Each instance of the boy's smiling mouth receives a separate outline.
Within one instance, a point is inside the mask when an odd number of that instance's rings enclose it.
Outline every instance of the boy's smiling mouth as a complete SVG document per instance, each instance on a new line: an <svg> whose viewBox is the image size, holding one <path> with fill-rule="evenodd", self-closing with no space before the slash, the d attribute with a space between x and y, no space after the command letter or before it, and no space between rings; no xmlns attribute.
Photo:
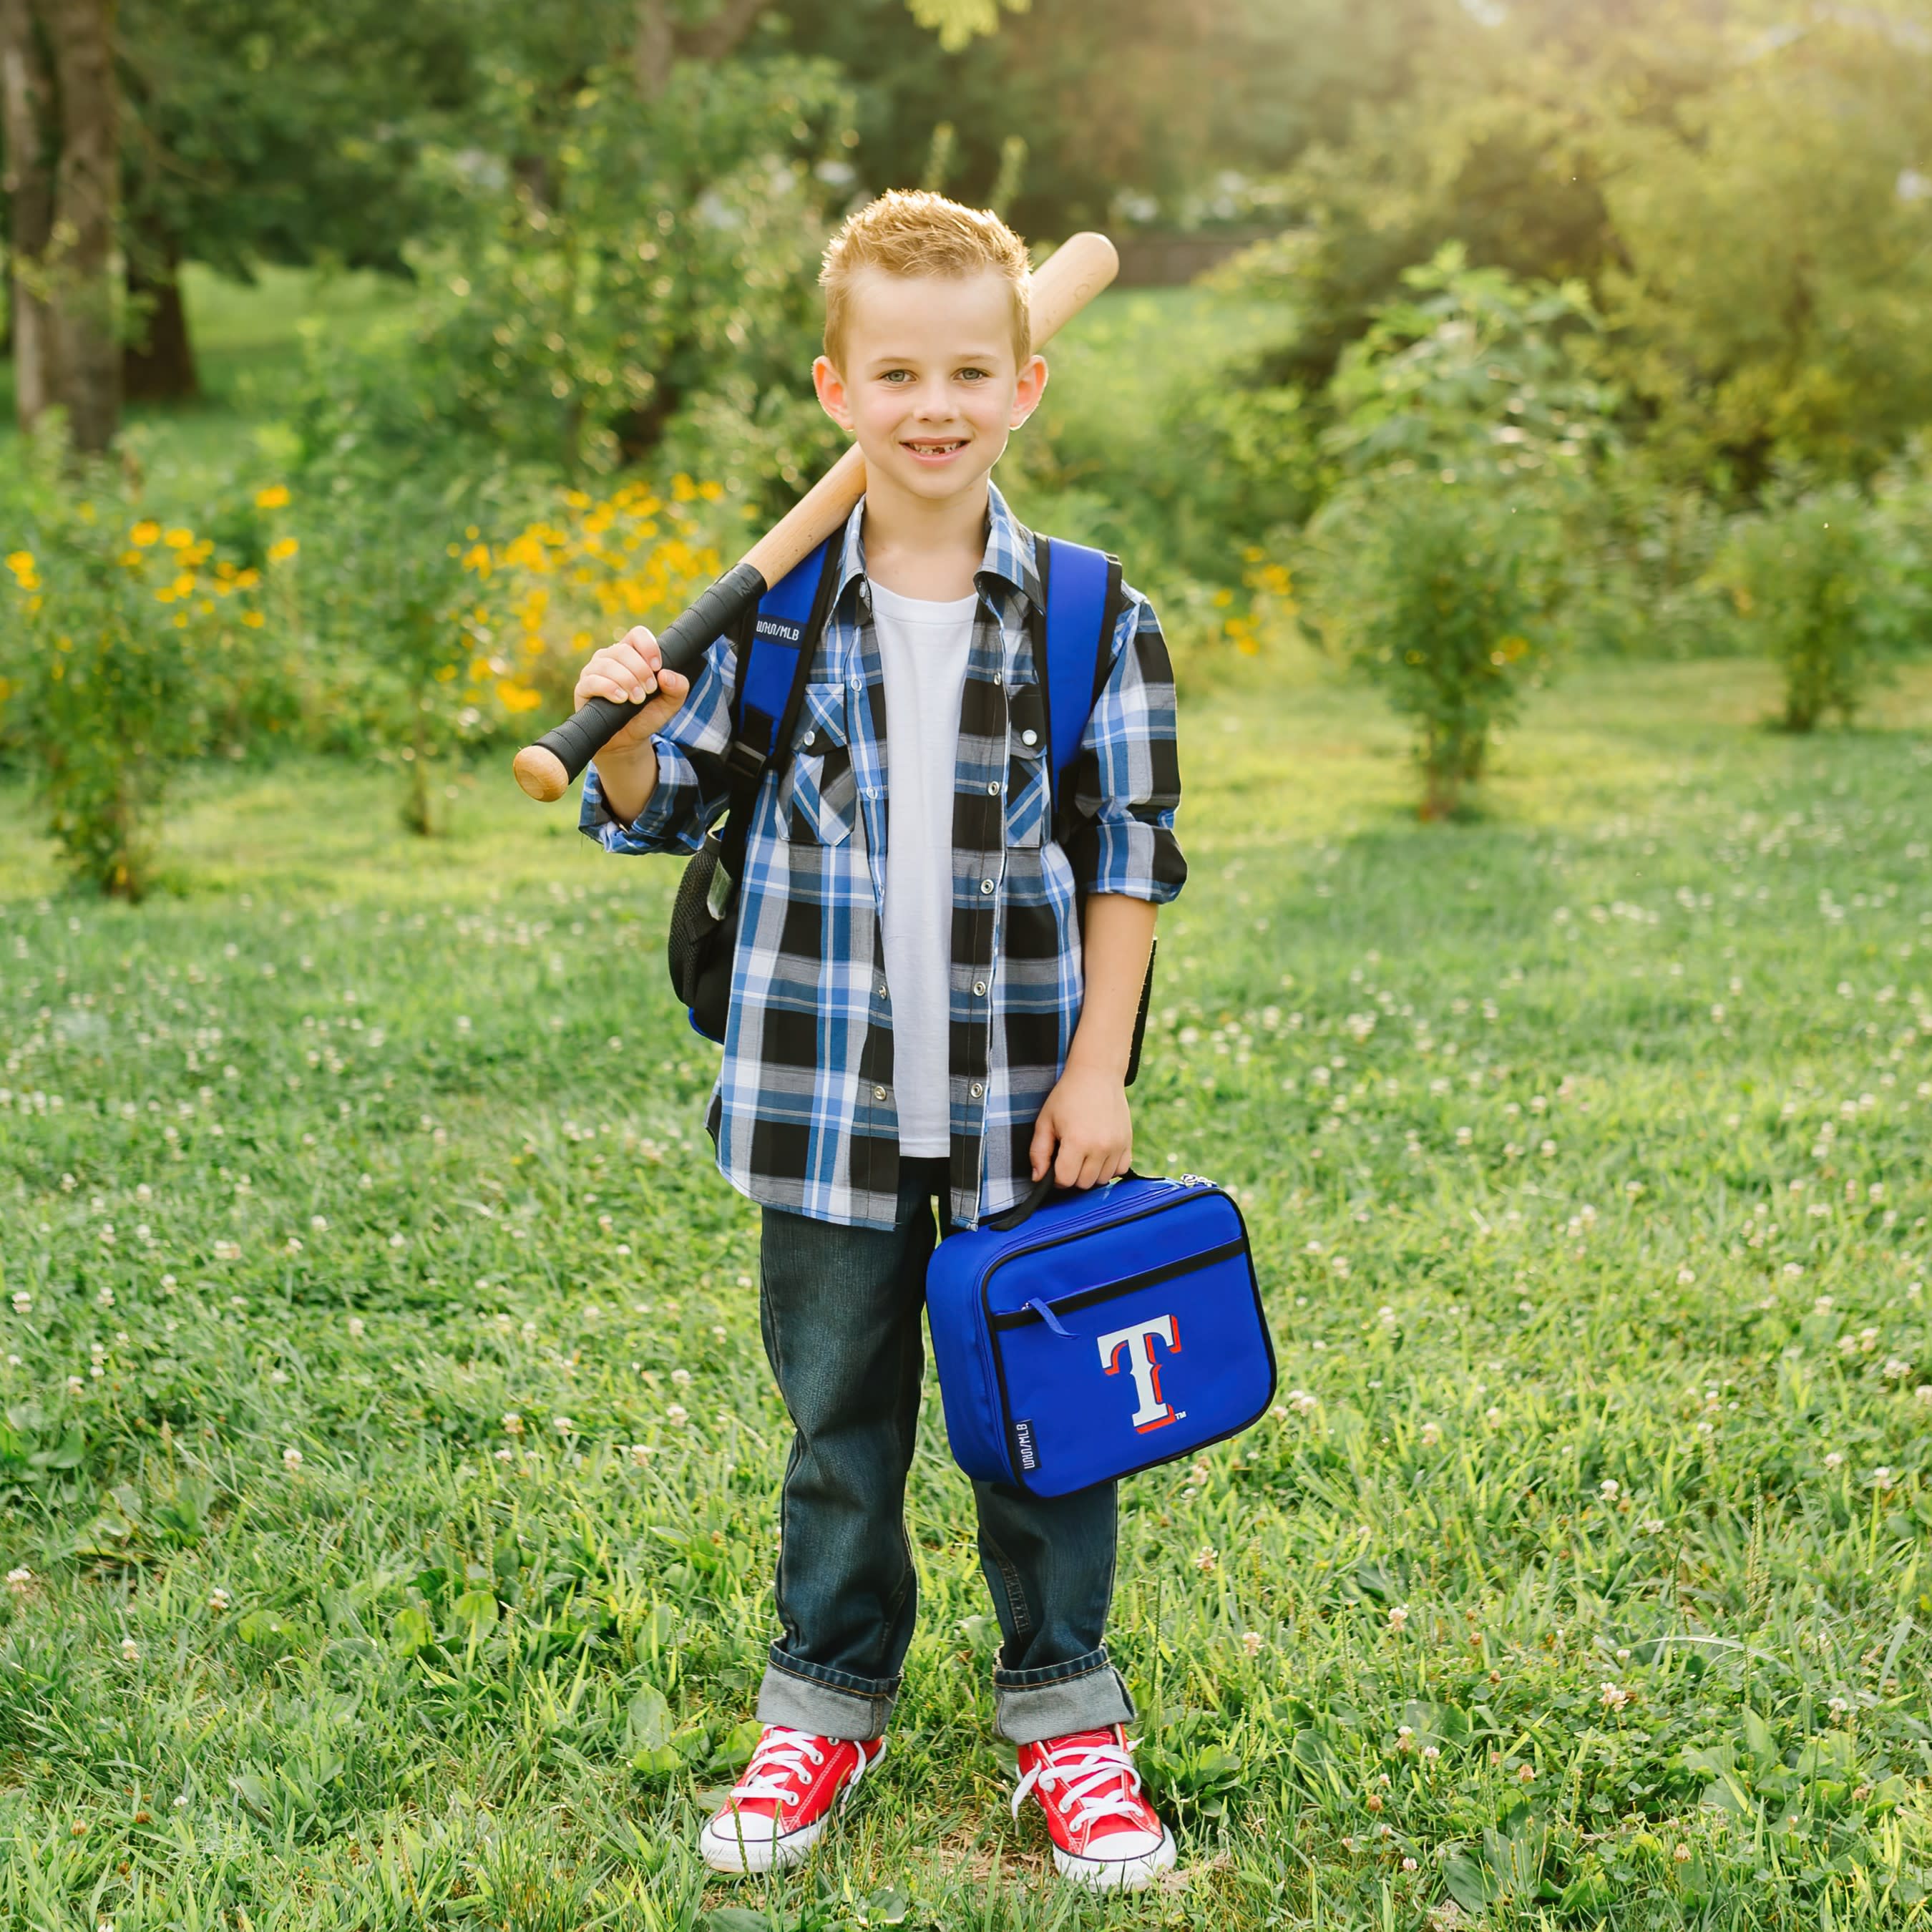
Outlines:
<svg viewBox="0 0 1932 1932"><path fill-rule="evenodd" d="M917 459L925 462L940 462L948 459L964 447L968 439L959 437L950 439L936 438L908 439L902 440L902 446Z"/></svg>

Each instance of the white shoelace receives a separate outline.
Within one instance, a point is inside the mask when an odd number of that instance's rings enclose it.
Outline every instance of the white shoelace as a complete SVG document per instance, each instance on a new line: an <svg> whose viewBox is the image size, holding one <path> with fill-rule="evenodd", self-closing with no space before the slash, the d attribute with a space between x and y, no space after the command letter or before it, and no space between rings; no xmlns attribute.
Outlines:
<svg viewBox="0 0 1932 1932"><path fill-rule="evenodd" d="M1142 1822L1140 1775L1132 1763L1130 1747L1111 1742L1067 1744L1055 1750L1022 1777L1012 1799L1012 1814L1017 1818L1022 1804L1037 1784L1046 1792L1064 1786L1065 1802L1076 1811L1072 1821L1076 1828L1089 1826L1099 1819L1116 1815ZM1105 1796L1099 1795L1102 1786L1115 1785L1124 1778L1127 1788Z"/></svg>
<svg viewBox="0 0 1932 1932"><path fill-rule="evenodd" d="M775 1799L781 1808L798 1802L803 1795L793 1782L808 1777L807 1764L814 1768L824 1762L825 1754L815 1735L776 1726L768 1730L731 1794L734 1801ZM862 1747L854 1746L856 1762L850 1782L856 1786L872 1762Z"/></svg>

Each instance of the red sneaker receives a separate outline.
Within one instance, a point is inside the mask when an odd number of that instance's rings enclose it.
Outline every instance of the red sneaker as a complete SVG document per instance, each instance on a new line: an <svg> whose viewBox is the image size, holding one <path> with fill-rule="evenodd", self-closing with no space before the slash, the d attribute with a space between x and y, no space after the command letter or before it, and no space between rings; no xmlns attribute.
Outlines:
<svg viewBox="0 0 1932 1932"><path fill-rule="evenodd" d="M1063 1876L1095 1888L1138 1891L1175 1863L1175 1842L1145 1798L1122 1727L1118 1726L1021 1746L1017 1756L1022 1778L1012 1802L1015 1817L1028 1796L1035 1797L1045 1813L1055 1864Z"/></svg>
<svg viewBox="0 0 1932 1932"><path fill-rule="evenodd" d="M793 1864L805 1856L833 1810L848 1799L866 1772L884 1754L884 1740L849 1742L769 1724L726 1804L706 1825L700 1838L702 1856L713 1870L736 1874L760 1874Z"/></svg>

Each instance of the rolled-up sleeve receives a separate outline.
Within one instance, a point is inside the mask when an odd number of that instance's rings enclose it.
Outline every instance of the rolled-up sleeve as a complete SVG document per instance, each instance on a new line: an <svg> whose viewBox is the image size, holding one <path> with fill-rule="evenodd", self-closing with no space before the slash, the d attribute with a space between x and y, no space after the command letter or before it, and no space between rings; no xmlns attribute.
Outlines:
<svg viewBox="0 0 1932 1932"><path fill-rule="evenodd" d="M1076 827L1066 842L1068 856L1081 888L1088 892L1116 894L1160 904L1174 899L1186 880L1186 867L1174 828L1180 793L1174 678L1167 648L1153 608L1141 594L1128 589L1113 640L1111 672L1094 705L1071 776Z"/></svg>
<svg viewBox="0 0 1932 1932"><path fill-rule="evenodd" d="M637 818L626 824L610 814L595 766L587 771L583 790L579 830L608 851L623 854L698 850L706 830L728 803L723 758L730 740L730 696L734 675L734 650L729 638L719 638L706 652L704 664L685 703L652 740L657 758L658 777L652 794Z"/></svg>

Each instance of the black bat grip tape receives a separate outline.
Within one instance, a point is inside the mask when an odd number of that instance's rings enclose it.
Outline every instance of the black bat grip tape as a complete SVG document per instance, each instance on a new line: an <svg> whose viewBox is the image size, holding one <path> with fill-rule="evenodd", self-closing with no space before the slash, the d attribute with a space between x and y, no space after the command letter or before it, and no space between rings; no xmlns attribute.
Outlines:
<svg viewBox="0 0 1932 1932"><path fill-rule="evenodd" d="M657 638L663 667L688 674L694 672L712 643L734 625L768 588L765 579L753 564L742 562L714 583ZM572 780L577 778L598 750L644 707L593 697L570 718L536 742L558 759Z"/></svg>

